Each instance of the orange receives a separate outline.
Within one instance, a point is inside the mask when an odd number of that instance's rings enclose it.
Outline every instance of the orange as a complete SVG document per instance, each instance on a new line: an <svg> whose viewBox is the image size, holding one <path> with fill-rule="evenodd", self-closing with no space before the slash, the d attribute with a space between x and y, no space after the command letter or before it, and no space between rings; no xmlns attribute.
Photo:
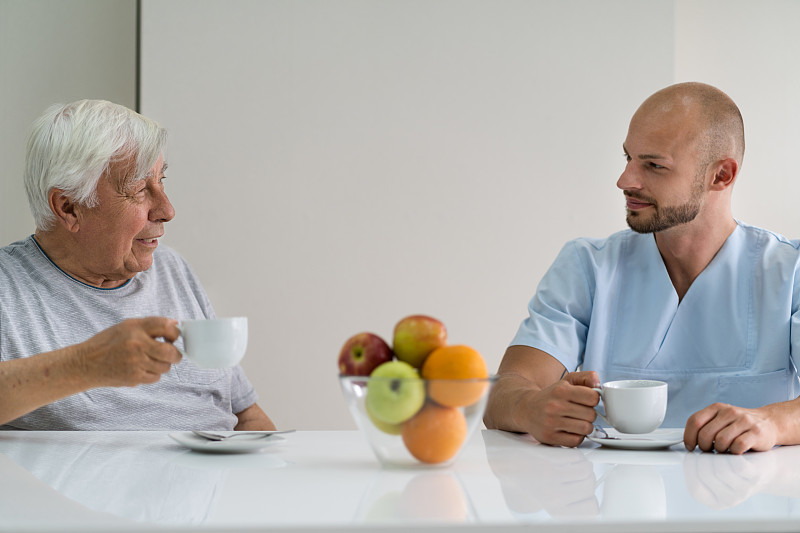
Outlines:
<svg viewBox="0 0 800 533"><path fill-rule="evenodd" d="M428 383L428 394L431 399L444 406L457 407L470 405L478 401L485 392L488 384L484 379L488 377L488 370L482 355L476 350L466 345L452 345L438 348L427 357L421 369L421 375L424 379L435 380ZM463 383L448 381L434 381L437 380L469 380Z"/></svg>
<svg viewBox="0 0 800 533"><path fill-rule="evenodd" d="M404 423L402 429L402 437L405 445L409 452L418 460L425 463L435 464L447 461L455 456L466 437L467 429L466 419L459 409L451 407L444 407L433 403L429 403L413 417Z"/></svg>

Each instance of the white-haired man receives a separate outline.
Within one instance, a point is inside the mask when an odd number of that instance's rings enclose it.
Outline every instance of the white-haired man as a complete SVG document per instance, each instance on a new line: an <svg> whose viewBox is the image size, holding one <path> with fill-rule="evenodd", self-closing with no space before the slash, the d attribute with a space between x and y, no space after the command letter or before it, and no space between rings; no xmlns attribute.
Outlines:
<svg viewBox="0 0 800 533"><path fill-rule="evenodd" d="M85 100L49 108L34 124L28 145L24 180L36 227L35 234L0 250L0 429L55 430L220 429L274 429L274 424L257 403L257 394L241 369L201 369L182 357L174 342L180 342L177 320L214 317L213 309L201 285L186 262L176 252L158 243L175 212L164 190L166 131L153 121L117 104L98 100Z"/></svg>

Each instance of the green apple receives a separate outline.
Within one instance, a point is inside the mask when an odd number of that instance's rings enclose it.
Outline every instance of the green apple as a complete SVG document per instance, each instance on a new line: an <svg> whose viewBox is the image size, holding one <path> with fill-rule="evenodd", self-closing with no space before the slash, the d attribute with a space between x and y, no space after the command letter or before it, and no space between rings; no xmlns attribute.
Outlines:
<svg viewBox="0 0 800 533"><path fill-rule="evenodd" d="M395 356L398 360L406 362L416 368L421 368L426 357L435 349L447 344L447 332L443 323L437 319L426 315L411 315L400 320L395 326L393 336L393 349Z"/></svg>
<svg viewBox="0 0 800 533"><path fill-rule="evenodd" d="M385 422L374 415L368 405L365 405L367 414L369 419L375 427L384 433L391 435L400 435L402 432L402 423L398 424L392 424Z"/></svg>
<svg viewBox="0 0 800 533"><path fill-rule="evenodd" d="M404 361L390 361L380 365L371 373L365 399L367 412L379 420L390 425L400 424L414 416L425 403L425 386L416 369Z"/></svg>

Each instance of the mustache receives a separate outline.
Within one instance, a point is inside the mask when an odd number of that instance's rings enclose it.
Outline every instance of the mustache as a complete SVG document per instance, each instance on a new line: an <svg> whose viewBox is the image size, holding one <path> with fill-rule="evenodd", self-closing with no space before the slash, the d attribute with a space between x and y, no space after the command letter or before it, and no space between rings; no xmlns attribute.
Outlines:
<svg viewBox="0 0 800 533"><path fill-rule="evenodd" d="M658 205L655 199L651 197L636 193L632 193L627 191L623 191L624 196L632 199L641 201L655 205Z"/></svg>

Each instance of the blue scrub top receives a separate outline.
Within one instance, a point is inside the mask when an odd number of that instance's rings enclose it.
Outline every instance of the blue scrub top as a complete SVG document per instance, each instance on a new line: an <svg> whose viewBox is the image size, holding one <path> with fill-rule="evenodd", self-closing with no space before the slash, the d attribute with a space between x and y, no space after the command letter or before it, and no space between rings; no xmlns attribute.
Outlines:
<svg viewBox="0 0 800 533"><path fill-rule="evenodd" d="M627 229L604 239L577 239L566 244L542 280L529 305L530 316L524 320L511 344L533 346L557 358L570 371L578 369L598 371L601 382L632 378L659 379L669 383L669 403L663 427L683 427L689 416L714 402L722 402L744 407L755 407L795 398L800 393L793 344L800 341L800 243L771 232L737 222L737 226L707 268L697 277L680 303L652 234L639 234Z"/></svg>

